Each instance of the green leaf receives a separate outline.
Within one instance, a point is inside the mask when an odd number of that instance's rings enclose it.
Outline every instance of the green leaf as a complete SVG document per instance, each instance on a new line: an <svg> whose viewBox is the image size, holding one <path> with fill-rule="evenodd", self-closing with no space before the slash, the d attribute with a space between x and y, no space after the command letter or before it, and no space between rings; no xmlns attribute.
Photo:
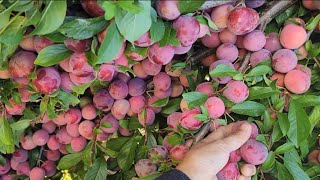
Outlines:
<svg viewBox="0 0 320 180"><path fill-rule="evenodd" d="M271 67L270 67L266 65L260 65L255 67L246 75L249 76L259 76L264 75L270 72L271 71Z"/></svg>
<svg viewBox="0 0 320 180"><path fill-rule="evenodd" d="M314 18L313 19L310 23L306 24L306 30L312 30L313 29L319 24L320 20L320 14L319 14Z"/></svg>
<svg viewBox="0 0 320 180"><path fill-rule="evenodd" d="M114 17L116 9L117 9L117 5L114 3L109 1L105 1L102 6L102 8L105 10L106 14L105 12L104 17L106 20L110 20Z"/></svg>
<svg viewBox="0 0 320 180"><path fill-rule="evenodd" d="M152 23L151 16L150 11L151 13L151 2L149 1L141 1L138 3L141 3L143 7L143 11L138 14L134 14L120 9L117 10L115 16L115 21L120 32L128 41L132 43L139 38L150 29Z"/></svg>
<svg viewBox="0 0 320 180"><path fill-rule="evenodd" d="M203 122L207 122L208 120L208 116L203 114L198 114L194 115L194 118Z"/></svg>
<svg viewBox="0 0 320 180"><path fill-rule="evenodd" d="M295 180L310 180L309 176L305 173L298 163L293 160L292 158L288 158L288 156L284 156L284 165L292 175L294 179Z"/></svg>
<svg viewBox="0 0 320 180"><path fill-rule="evenodd" d="M276 149L275 152L277 154L283 154L290 151L294 148L294 145L290 142L286 142L288 143L283 144Z"/></svg>
<svg viewBox="0 0 320 180"><path fill-rule="evenodd" d="M273 89L270 87L260 87L257 86L249 88L249 96L247 100L263 99L266 98L271 97L271 96L280 94L280 91L277 89Z"/></svg>
<svg viewBox="0 0 320 180"><path fill-rule="evenodd" d="M204 4L205 0L196 0L198 1L190 0L185 0L181 1L178 1L178 8L180 12L180 13L184 14L185 13L193 12L197 10Z"/></svg>
<svg viewBox="0 0 320 180"><path fill-rule="evenodd" d="M300 143L307 138L308 138L310 130L310 123L307 115L305 111L299 103L294 100L291 100L290 103L288 115L289 123L290 123L290 127L288 132L287 135L291 142L297 147L299 147Z"/></svg>
<svg viewBox="0 0 320 180"><path fill-rule="evenodd" d="M2 29L9 21L12 10L19 2L20 1L16 1L16 2L11 5L11 6L7 8L3 11L0 14L0 29Z"/></svg>
<svg viewBox="0 0 320 180"><path fill-rule="evenodd" d="M52 45L45 48L40 51L35 61L34 60L34 64L42 66L46 66L46 67L50 66L55 65L67 58L72 54L72 53L73 52L66 48L64 44L55 44L57 45Z"/></svg>
<svg viewBox="0 0 320 180"><path fill-rule="evenodd" d="M0 37L0 42L4 43L4 44L12 46L13 45L18 44L22 41L23 35L24 32L26 28L22 26L25 19L23 16L20 16L16 15L15 17L11 18L11 22L1 34Z"/></svg>
<svg viewBox="0 0 320 180"><path fill-rule="evenodd" d="M108 171L107 163L105 159L101 157L99 157L99 158L95 160L93 164L87 172L84 178L84 180L106 180L107 176L107 169Z"/></svg>
<svg viewBox="0 0 320 180"><path fill-rule="evenodd" d="M127 120L119 120L119 126L123 128L128 129L129 127L129 121Z"/></svg>
<svg viewBox="0 0 320 180"><path fill-rule="evenodd" d="M132 131L130 130L135 130L141 128L142 128L142 126L138 120L137 116L132 116L129 121L129 130Z"/></svg>
<svg viewBox="0 0 320 180"><path fill-rule="evenodd" d="M246 101L237 104L233 106L232 106L230 110L235 113L245 115L251 116L255 117L260 116L263 114L266 109L267 108L263 105L259 103L252 101Z"/></svg>
<svg viewBox="0 0 320 180"><path fill-rule="evenodd" d="M209 18L206 16L203 17L207 20L207 22L209 27L214 30L218 31L218 27L212 22L211 18Z"/></svg>
<svg viewBox="0 0 320 180"><path fill-rule="evenodd" d="M164 37L166 29L165 30L165 26L162 20L163 19L159 19L155 22L152 22L152 24L150 30L150 37L152 41L153 42L157 42L159 41Z"/></svg>
<svg viewBox="0 0 320 180"><path fill-rule="evenodd" d="M58 29L63 23L64 19L66 15L67 6L67 2L64 0L61 0L57 1L46 1L48 2L43 12L42 11L42 16L39 22L36 26L36 27L32 32L30 35L43 35L51 33Z"/></svg>
<svg viewBox="0 0 320 180"><path fill-rule="evenodd" d="M112 128L112 124L108 122L102 122L100 123L102 127L107 128Z"/></svg>
<svg viewBox="0 0 320 180"><path fill-rule="evenodd" d="M176 133L167 137L167 141L169 144L173 146L178 145L182 143L183 143L183 138L178 134Z"/></svg>
<svg viewBox="0 0 320 180"><path fill-rule="evenodd" d="M180 42L177 38L176 34L176 30L172 28L172 27L167 21L165 24L165 33L163 37L159 42L159 46L162 47L167 45L168 44L174 46L180 46Z"/></svg>
<svg viewBox="0 0 320 180"><path fill-rule="evenodd" d="M16 131L23 130L30 126L30 120L20 120L14 123L10 124L11 128Z"/></svg>
<svg viewBox="0 0 320 180"><path fill-rule="evenodd" d="M298 96L300 97L294 100L297 102L303 107L317 106L320 105L320 96L310 95L301 95L303 96Z"/></svg>
<svg viewBox="0 0 320 180"><path fill-rule="evenodd" d="M287 135L287 134L289 130L290 126L287 114L285 113L283 113L277 112L277 116L279 124L281 131L284 136Z"/></svg>
<svg viewBox="0 0 320 180"><path fill-rule="evenodd" d="M6 160L1 154L0 156L0 166L5 166L6 164Z"/></svg>
<svg viewBox="0 0 320 180"><path fill-rule="evenodd" d="M275 153L272 151L271 150L268 154L268 156L266 160L264 162L261 167L263 171L270 171L274 166L276 161L275 158Z"/></svg>
<svg viewBox="0 0 320 180"><path fill-rule="evenodd" d="M103 19L105 18L101 17L95 17L97 18L84 19L80 19L82 18L75 19L64 24L58 29L58 31L68 37L79 40L91 38L92 37L101 31L105 28L108 22Z"/></svg>
<svg viewBox="0 0 320 180"><path fill-rule="evenodd" d="M72 91L78 95L80 95L85 94L83 93L87 90L85 89L88 89L90 85L91 85L94 80L92 81L78 86L74 86L72 87Z"/></svg>
<svg viewBox="0 0 320 180"><path fill-rule="evenodd" d="M275 122L275 124L274 124L271 137L272 137L272 143L279 141L283 136L283 135L280 128L279 123L280 122Z"/></svg>
<svg viewBox="0 0 320 180"><path fill-rule="evenodd" d="M180 106L181 98L177 98L169 100L168 104L164 107L163 107L161 111L163 114L167 114L168 115L174 112L175 112L180 109Z"/></svg>
<svg viewBox="0 0 320 180"><path fill-rule="evenodd" d="M305 171L308 176L312 178L315 178L319 176L320 172L320 165L314 165Z"/></svg>
<svg viewBox="0 0 320 180"><path fill-rule="evenodd" d="M126 142L127 142L131 139L128 137L117 137L119 138L114 138L107 141L106 148L110 149L114 151L119 152Z"/></svg>
<svg viewBox="0 0 320 180"><path fill-rule="evenodd" d="M314 107L314 108L309 116L309 121L311 125L310 131L312 131L315 126L317 125L320 120L320 106L318 106Z"/></svg>
<svg viewBox="0 0 320 180"><path fill-rule="evenodd" d="M169 101L169 98L163 98L165 99L160 99L152 103L151 106L156 107L163 107L167 105Z"/></svg>
<svg viewBox="0 0 320 180"><path fill-rule="evenodd" d="M206 94L194 91L195 92L190 92L182 94L183 98L184 99L185 99L187 103L189 108L192 108L196 106L199 106L205 103L205 102L208 98L208 95Z"/></svg>
<svg viewBox="0 0 320 180"><path fill-rule="evenodd" d="M134 14L138 14L142 12L144 9L143 4L138 1L128 0L126 1L119 1L118 0L117 5L124 10Z"/></svg>
<svg viewBox="0 0 320 180"><path fill-rule="evenodd" d="M270 112L267 110L265 110L262 117L263 121L263 129L265 132L269 132L272 128L275 122L275 120L271 118Z"/></svg>
<svg viewBox="0 0 320 180"><path fill-rule="evenodd" d="M118 156L117 161L119 166L121 170L125 171L129 170L132 166L134 161L134 156L138 143L142 137L140 136L134 136L136 137L132 137L121 149Z"/></svg>
<svg viewBox="0 0 320 180"><path fill-rule="evenodd" d="M63 170L67 170L79 163L83 158L83 154L82 152L78 152L78 153L69 154L62 157L59 162L57 168Z"/></svg>
<svg viewBox="0 0 320 180"><path fill-rule="evenodd" d="M106 35L105 38L102 43L100 49L99 47L98 56L98 60L96 63L96 64L100 64L108 62L112 60L117 56L119 52L122 47L123 43L124 40L119 31L117 27L115 22L112 22L108 27L106 31Z"/></svg>
<svg viewBox="0 0 320 180"><path fill-rule="evenodd" d="M238 74L238 71L237 71L232 67L222 64L219 65L211 71L209 73L211 77L218 77L233 76Z"/></svg>
<svg viewBox="0 0 320 180"><path fill-rule="evenodd" d="M277 161L276 164L277 169L278 173L278 179L281 180L292 180L293 178L291 174L286 167Z"/></svg>
<svg viewBox="0 0 320 180"><path fill-rule="evenodd" d="M77 97L72 94L71 94L68 92L61 90L60 89L57 96L56 96L60 101L60 102L64 107L68 107L68 109L70 105L73 106L79 105L80 101Z"/></svg>
<svg viewBox="0 0 320 180"><path fill-rule="evenodd" d="M6 145L14 145L14 139L13 132L8 121L4 118L5 117L1 115L0 120L0 142L1 142Z"/></svg>

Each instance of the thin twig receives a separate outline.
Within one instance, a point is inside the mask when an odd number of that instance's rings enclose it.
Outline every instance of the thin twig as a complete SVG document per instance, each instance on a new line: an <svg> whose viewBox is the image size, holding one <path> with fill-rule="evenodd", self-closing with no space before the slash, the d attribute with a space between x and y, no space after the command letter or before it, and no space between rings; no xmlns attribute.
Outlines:
<svg viewBox="0 0 320 180"><path fill-rule="evenodd" d="M192 56L186 60L186 63L194 64L198 64L196 63L200 62L200 60L214 53L215 51L215 49L206 49L197 53L193 56Z"/></svg>
<svg viewBox="0 0 320 180"><path fill-rule="evenodd" d="M39 155L37 159L37 166L40 166L41 160L42 155L44 150L44 146L42 146L40 150Z"/></svg>
<svg viewBox="0 0 320 180"><path fill-rule="evenodd" d="M320 68L320 64L317 58L315 57L314 56L314 60L318 67L319 68Z"/></svg>
<svg viewBox="0 0 320 180"><path fill-rule="evenodd" d="M208 132L209 132L210 128L211 121L209 122L208 122L202 126L201 130L195 135L193 143L194 144L198 143L201 139L203 139Z"/></svg>
<svg viewBox="0 0 320 180"><path fill-rule="evenodd" d="M237 0L210 0L212 1L207 1L198 9L200 10L204 10L208 9L221 5L235 2Z"/></svg>
<svg viewBox="0 0 320 180"><path fill-rule="evenodd" d="M241 64L241 65L238 70L239 72L244 73L244 72L246 69L250 61L251 52L247 52Z"/></svg>

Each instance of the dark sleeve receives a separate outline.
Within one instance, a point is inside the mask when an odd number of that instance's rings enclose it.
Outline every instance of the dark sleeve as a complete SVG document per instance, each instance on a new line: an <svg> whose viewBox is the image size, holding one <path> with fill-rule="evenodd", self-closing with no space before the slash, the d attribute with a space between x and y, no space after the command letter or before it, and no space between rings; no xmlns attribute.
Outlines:
<svg viewBox="0 0 320 180"><path fill-rule="evenodd" d="M155 180L190 180L190 178L182 172L180 170L174 169L172 170L171 170L163 174Z"/></svg>

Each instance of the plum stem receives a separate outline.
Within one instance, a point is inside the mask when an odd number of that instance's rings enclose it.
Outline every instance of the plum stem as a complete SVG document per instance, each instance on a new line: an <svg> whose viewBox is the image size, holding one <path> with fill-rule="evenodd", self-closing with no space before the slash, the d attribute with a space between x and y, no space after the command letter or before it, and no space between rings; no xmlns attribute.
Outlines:
<svg viewBox="0 0 320 180"><path fill-rule="evenodd" d="M226 4L235 2L237 0L217 0L213 1L207 1L198 9L200 10L204 10L212 8L217 6Z"/></svg>
<svg viewBox="0 0 320 180"><path fill-rule="evenodd" d="M200 62L200 60L212 54L216 51L213 47L212 49L208 49L202 50L196 53L195 54L194 56L190 56L186 61L187 65L189 63L193 65L194 64L196 64Z"/></svg>
<svg viewBox="0 0 320 180"><path fill-rule="evenodd" d="M194 144L198 143L199 141L203 139L208 132L209 132L210 126L211 121L210 121L206 123L205 123L197 134L195 135L193 143Z"/></svg>

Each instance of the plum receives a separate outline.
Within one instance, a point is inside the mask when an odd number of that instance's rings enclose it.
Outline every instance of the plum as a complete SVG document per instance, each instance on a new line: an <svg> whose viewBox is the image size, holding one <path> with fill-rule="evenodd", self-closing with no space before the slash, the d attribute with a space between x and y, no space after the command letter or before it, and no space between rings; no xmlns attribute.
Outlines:
<svg viewBox="0 0 320 180"><path fill-rule="evenodd" d="M241 156L239 148L238 150L232 151L230 154L229 161L227 162L235 163L239 162L241 160Z"/></svg>
<svg viewBox="0 0 320 180"><path fill-rule="evenodd" d="M13 115L18 115L23 114L21 113L25 110L26 106L26 103L22 102L20 104L15 102L13 99L10 99L9 102L11 105L12 106L5 104L5 109L8 114Z"/></svg>
<svg viewBox="0 0 320 180"><path fill-rule="evenodd" d="M30 167L28 162L23 162L18 164L17 169L16 171L17 175L24 175L29 176L30 172Z"/></svg>
<svg viewBox="0 0 320 180"><path fill-rule="evenodd" d="M165 71L169 76L174 77L179 77L181 74L181 69L172 67L173 65L173 63L169 63L171 64L167 64L165 67Z"/></svg>
<svg viewBox="0 0 320 180"><path fill-rule="evenodd" d="M81 4L83 8L89 15L94 17L103 16L105 13L104 9L98 4L97 0L80 0Z"/></svg>
<svg viewBox="0 0 320 180"><path fill-rule="evenodd" d="M14 54L11 58L9 62L9 68L10 76L15 78L22 77L26 77L30 74L31 74L35 66L34 63L36 56L33 52L23 51L18 51L18 52Z"/></svg>
<svg viewBox="0 0 320 180"><path fill-rule="evenodd" d="M271 58L271 53L270 51L265 49L262 49L252 53L249 60L250 60L250 64L253 68L254 67L258 64L264 61L270 60Z"/></svg>
<svg viewBox="0 0 320 180"><path fill-rule="evenodd" d="M207 109L209 113L209 117L213 119L216 119L223 115L225 111L225 106L223 102L220 98L216 97L209 97L205 103L204 105Z"/></svg>
<svg viewBox="0 0 320 180"><path fill-rule="evenodd" d="M90 103L90 104L85 105L81 110L82 117L87 120L93 120L95 117L96 119L97 113L94 105Z"/></svg>
<svg viewBox="0 0 320 180"><path fill-rule="evenodd" d="M109 93L108 90L104 89L100 89L95 95L94 93L93 100L94 106L98 109L104 111L110 111L114 102L114 100Z"/></svg>
<svg viewBox="0 0 320 180"><path fill-rule="evenodd" d="M165 65L169 63L172 59L174 55L174 48L170 45L165 45L164 47L160 47L159 44L160 43L155 43L149 48L148 55L150 61L156 64Z"/></svg>
<svg viewBox="0 0 320 180"><path fill-rule="evenodd" d="M183 84L182 86L179 82L175 81L177 82L173 82L171 86L171 90L172 88L171 92L170 97L176 97L180 96L183 92L184 89Z"/></svg>
<svg viewBox="0 0 320 180"><path fill-rule="evenodd" d="M70 60L70 58L68 58L64 59L64 60L59 62L59 66L65 71L68 72L72 72L72 69L69 64Z"/></svg>
<svg viewBox="0 0 320 180"><path fill-rule="evenodd" d="M146 101L145 97L143 96L133 96L135 97L130 97L129 101L130 105L130 108L132 112L136 114L140 112L144 107L146 103L145 101Z"/></svg>
<svg viewBox="0 0 320 180"><path fill-rule="evenodd" d="M46 161L41 165L41 169L42 167L45 171L46 176L49 177L53 176L56 172L56 166L55 162L47 160L48 161Z"/></svg>
<svg viewBox="0 0 320 180"><path fill-rule="evenodd" d="M248 98L249 94L249 90L247 86L244 82L240 81L233 81L235 80L231 81L227 84L225 90L224 88L223 94L227 99L235 103L239 103L244 101Z"/></svg>
<svg viewBox="0 0 320 180"><path fill-rule="evenodd" d="M170 148L169 154L170 158L176 161L180 161L183 160L189 150L189 148L185 145L181 144L183 145L178 145L174 146L171 150Z"/></svg>
<svg viewBox="0 0 320 180"><path fill-rule="evenodd" d="M240 175L237 163L232 163L230 162L226 164L220 172L218 172L217 177L220 180L236 180L239 175Z"/></svg>
<svg viewBox="0 0 320 180"><path fill-rule="evenodd" d="M72 73L69 73L69 76L72 83L74 83L74 85L79 86L84 84L89 83L95 79L95 76L92 74L90 74L86 76L78 76Z"/></svg>
<svg viewBox="0 0 320 180"><path fill-rule="evenodd" d="M226 43L235 44L237 40L237 35L236 35L231 32L226 28L227 29L225 29L219 33L219 37L221 42L224 43Z"/></svg>
<svg viewBox="0 0 320 180"><path fill-rule="evenodd" d="M200 32L200 25L198 21L194 17L185 15L181 15L183 16L180 16L174 21L172 27L176 30L177 34L176 35L180 42L182 46L189 46L191 45L197 40L199 32Z"/></svg>
<svg viewBox="0 0 320 180"><path fill-rule="evenodd" d="M61 80L60 88L68 92L73 92L72 88L76 85L71 81L69 74L69 73L64 72L60 74Z"/></svg>
<svg viewBox="0 0 320 180"><path fill-rule="evenodd" d="M134 41L134 45L141 47L148 47L152 45L153 44L151 38L150 39L150 35L149 31L145 33L140 37L140 38Z"/></svg>
<svg viewBox="0 0 320 180"><path fill-rule="evenodd" d="M152 157L156 157L154 156L160 157L164 159L167 157L168 151L165 147L160 145L157 145L149 149L148 154L149 152L149 156L152 160Z"/></svg>
<svg viewBox="0 0 320 180"><path fill-rule="evenodd" d="M83 121L80 123L78 128L80 135L89 140L91 140L91 139L93 136L93 130L95 126L95 123L91 121L88 120L84 120L86 121ZM71 143L71 140L70 141Z"/></svg>
<svg viewBox="0 0 320 180"><path fill-rule="evenodd" d="M151 109L147 108L147 109L144 110L146 111L142 110L139 114L138 112L138 117L139 123L143 126L147 126L152 125L155 119L155 112Z"/></svg>
<svg viewBox="0 0 320 180"><path fill-rule="evenodd" d="M130 104L128 100L124 99L120 99L122 100L116 100L113 105L111 111L112 115L117 119L119 120L123 119L126 115L130 108Z"/></svg>
<svg viewBox="0 0 320 180"><path fill-rule="evenodd" d="M143 177L151 174L156 172L157 170L157 166L151 162L153 161L149 159L141 159L135 163L135 168L134 166L137 175L140 177Z"/></svg>
<svg viewBox="0 0 320 180"><path fill-rule="evenodd" d="M43 49L49 46L55 44L52 41L47 38L38 36L37 35L34 39L34 47L37 53L38 53Z"/></svg>
<svg viewBox="0 0 320 180"><path fill-rule="evenodd" d="M156 107L152 105L155 101L159 100L159 98L155 96L152 96L147 98L147 104L146 102L147 108L152 109L155 113L159 113L161 111L161 107Z"/></svg>
<svg viewBox="0 0 320 180"><path fill-rule="evenodd" d="M60 158L60 154L61 154L59 150L48 150L44 152L45 156L46 156L47 160L54 161L58 161Z"/></svg>
<svg viewBox="0 0 320 180"><path fill-rule="evenodd" d="M138 63L132 66L134 67L132 68L134 73L135 73L136 77L141 78L143 79L148 77L148 75L144 70L141 63Z"/></svg>
<svg viewBox="0 0 320 180"><path fill-rule="evenodd" d="M90 49L91 44L91 40L89 39L80 40L76 40L71 38L67 38L64 42L65 46L69 49L74 52L81 52L79 53L86 51Z"/></svg>
<svg viewBox="0 0 320 180"><path fill-rule="evenodd" d="M29 176L30 180L43 180L45 176L45 170L42 168L38 167L34 167L30 172Z"/></svg>
<svg viewBox="0 0 320 180"><path fill-rule="evenodd" d="M219 36L220 35L216 32L210 32L210 35L205 35L205 36L201 38L201 41L203 45L209 48L214 48L218 47L221 43Z"/></svg>
<svg viewBox="0 0 320 180"><path fill-rule="evenodd" d="M182 114L181 112L174 112L170 114L167 118L167 124L169 128L176 130L178 130L179 120L181 118Z"/></svg>
<svg viewBox="0 0 320 180"><path fill-rule="evenodd" d="M256 169L255 165L251 164L243 164L240 169L241 174L245 176L252 176L256 174Z"/></svg>
<svg viewBox="0 0 320 180"><path fill-rule="evenodd" d="M75 137L74 138L79 136L80 135L79 130L79 124L67 124L66 127L67 132L71 137Z"/></svg>
<svg viewBox="0 0 320 180"><path fill-rule="evenodd" d="M285 87L291 92L296 94L300 94L304 93L309 89L311 84L311 80L310 76L306 73L300 70L291 70L285 75L284 82Z"/></svg>
<svg viewBox="0 0 320 180"><path fill-rule="evenodd" d="M158 15L164 19L169 20L173 20L179 17L181 13L180 12L178 8L178 1L176 0L163 0L159 1L156 1L156 4L155 4Z"/></svg>
<svg viewBox="0 0 320 180"><path fill-rule="evenodd" d="M72 136L69 135L67 131L66 127L61 128L58 132L57 130L56 137L57 139L60 144L70 144L71 140L72 140Z"/></svg>
<svg viewBox="0 0 320 180"><path fill-rule="evenodd" d="M265 3L265 0L245 0L245 3L247 7L252 8L257 8L261 6Z"/></svg>
<svg viewBox="0 0 320 180"><path fill-rule="evenodd" d="M266 37L266 42L264 46L264 49L266 49L270 51L272 53L276 52L278 50L282 49L282 47L277 33L275 32L273 32L269 34Z"/></svg>
<svg viewBox="0 0 320 180"><path fill-rule="evenodd" d="M276 81L276 85L280 87L284 87L284 82L285 74L280 73L276 72L270 77L270 80L274 81L275 79Z"/></svg>
<svg viewBox="0 0 320 180"><path fill-rule="evenodd" d="M0 175L7 174L5 173L9 172L10 168L10 161L8 159L4 159L5 161L5 165L1 165L0 163Z"/></svg>
<svg viewBox="0 0 320 180"><path fill-rule="evenodd" d="M221 45L217 48L216 53L216 55L218 59L229 60L227 61L234 62L238 57L239 53L238 48L234 45L230 43L225 43Z"/></svg>
<svg viewBox="0 0 320 180"><path fill-rule="evenodd" d="M283 47L289 49L294 49L298 48L304 44L307 38L307 34L305 29L301 26L296 24L291 23L286 25L285 25L280 34L280 42Z"/></svg>
<svg viewBox="0 0 320 180"><path fill-rule="evenodd" d="M138 96L143 95L146 89L146 84L144 80L139 78L133 78L128 81L128 94L131 96ZM158 75L154 76L155 77Z"/></svg>
<svg viewBox="0 0 320 180"><path fill-rule="evenodd" d="M23 162L27 161L28 157L28 151L20 148L18 149L17 149L12 153L12 157L15 161L19 162Z"/></svg>
<svg viewBox="0 0 320 180"><path fill-rule="evenodd" d="M82 115L80 109L76 108L69 108L67 112L66 111L64 117L68 124L75 124L79 123L82 118Z"/></svg>
<svg viewBox="0 0 320 180"><path fill-rule="evenodd" d="M71 69L72 70L71 73L77 76L87 76L93 73L93 68L86 62L88 61L86 56L85 53L81 53L75 52L70 57L69 62L69 66Z"/></svg>
<svg viewBox="0 0 320 180"><path fill-rule="evenodd" d="M296 67L298 60L296 55L292 50L288 49L280 49L273 54L272 59L272 66L275 71L282 73L286 73L290 71Z"/></svg>
<svg viewBox="0 0 320 180"><path fill-rule="evenodd" d="M254 10L250 8L244 7L237 7L230 11L227 22L227 27L229 30L231 32L236 35L243 35L248 33L252 31L258 26L259 20L259 14Z"/></svg>
<svg viewBox="0 0 320 180"><path fill-rule="evenodd" d="M190 51L190 50L192 47L192 45L188 46L183 46L179 45L181 46L176 46L172 47L174 48L174 54L180 55L185 54Z"/></svg>
<svg viewBox="0 0 320 180"><path fill-rule="evenodd" d="M230 4L224 4L226 5L221 5L216 7L212 9L211 14L211 20L215 23L218 28L226 28L227 26L228 17L230 12L233 8L234 7Z"/></svg>
<svg viewBox="0 0 320 180"><path fill-rule="evenodd" d="M144 59L141 63L142 67L142 68L146 74L151 75L153 76L157 74L161 71L162 65L160 64L156 64L152 62L149 58Z"/></svg>
<svg viewBox="0 0 320 180"><path fill-rule="evenodd" d="M215 54L212 54L206 57L201 60L201 63L203 66L210 67L211 64L218 60Z"/></svg>
<svg viewBox="0 0 320 180"><path fill-rule="evenodd" d="M61 112L56 118L52 120L56 125L61 125L59 126L66 125L68 123L66 119L65 118L65 112Z"/></svg>
<svg viewBox="0 0 320 180"><path fill-rule="evenodd" d="M19 46L23 49L29 51L36 51L34 45L34 41L35 37L33 36L25 36L21 42L20 42Z"/></svg>
<svg viewBox="0 0 320 180"><path fill-rule="evenodd" d="M112 127L109 127L107 128L102 126L99 128L105 133L113 133L117 131L119 127L119 124L117 119L110 113L106 115L101 119L101 123L104 123L102 122L106 123Z"/></svg>
<svg viewBox="0 0 320 180"><path fill-rule="evenodd" d="M22 148L26 150L30 150L34 149L37 145L33 142L32 137L31 135L25 135L25 136L23 135L20 139L20 141Z"/></svg>
<svg viewBox="0 0 320 180"><path fill-rule="evenodd" d="M202 126L203 122L199 120L197 120L194 116L197 114L201 114L201 112L197 109L192 109L183 112L181 118L179 120L180 125L184 128L190 130L196 130L200 128Z"/></svg>
<svg viewBox="0 0 320 180"><path fill-rule="evenodd" d="M250 51L258 51L262 49L265 45L266 41L266 37L265 37L264 33L258 30L253 30L253 31L249 33L244 36L243 41L244 48Z"/></svg>
<svg viewBox="0 0 320 180"><path fill-rule="evenodd" d="M218 60L211 64L209 69L210 71L214 70L217 66L221 64L229 66L233 68L234 68L233 64L229 61L227 60ZM219 83L220 84L226 84L233 79L231 78L233 77L228 76L224 76L226 77L213 77L213 79L214 81Z"/></svg>
<svg viewBox="0 0 320 180"><path fill-rule="evenodd" d="M249 139L240 149L240 152L243 159L248 163L255 165L259 165L263 163L267 158L268 154L268 150L266 146L262 143L253 139Z"/></svg>
<svg viewBox="0 0 320 180"><path fill-rule="evenodd" d="M87 140L84 137L80 136L76 137L71 140L71 147L74 152L79 152L83 150L83 148L84 150L87 144Z"/></svg>
<svg viewBox="0 0 320 180"><path fill-rule="evenodd" d="M57 70L51 67L43 67L39 69L38 69L36 73L36 79L34 79L33 78L32 83L35 87L37 91L43 94L51 94L55 92L59 89L61 83L61 79L60 75Z"/></svg>
<svg viewBox="0 0 320 180"><path fill-rule="evenodd" d="M111 97L117 100L118 99L123 99L128 95L129 91L128 86L124 81L120 80L116 80L111 83L110 84L108 89Z"/></svg>

